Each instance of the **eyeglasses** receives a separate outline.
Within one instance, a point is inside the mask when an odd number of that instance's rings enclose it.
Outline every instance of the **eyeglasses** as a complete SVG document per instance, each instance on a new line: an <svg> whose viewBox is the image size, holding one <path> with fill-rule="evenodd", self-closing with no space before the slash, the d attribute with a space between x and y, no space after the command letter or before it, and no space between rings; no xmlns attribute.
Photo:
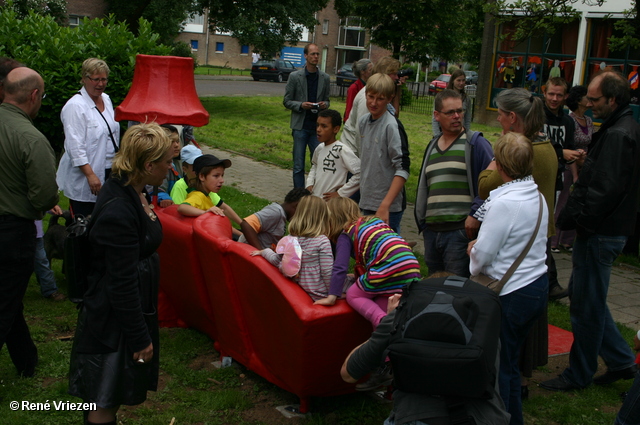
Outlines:
<svg viewBox="0 0 640 425"><path fill-rule="evenodd" d="M454 116L454 114L462 115L464 114L464 110L462 109L457 109L453 110L450 110L445 112L441 111L437 111L440 113L448 117L450 117Z"/></svg>
<svg viewBox="0 0 640 425"><path fill-rule="evenodd" d="M604 95L600 96L596 98L590 97L586 97L586 98L589 102L594 103L601 99L601 98L605 96L602 96Z"/></svg>
<svg viewBox="0 0 640 425"><path fill-rule="evenodd" d="M42 92L41 99L45 99L46 98L46 94L43 90ZM40 89L36 89L38 88L32 90L35 91L40 92Z"/></svg>
<svg viewBox="0 0 640 425"><path fill-rule="evenodd" d="M91 82L95 84L100 83L105 83L105 85L108 81L108 78L92 78L88 76L86 78L90 80Z"/></svg>

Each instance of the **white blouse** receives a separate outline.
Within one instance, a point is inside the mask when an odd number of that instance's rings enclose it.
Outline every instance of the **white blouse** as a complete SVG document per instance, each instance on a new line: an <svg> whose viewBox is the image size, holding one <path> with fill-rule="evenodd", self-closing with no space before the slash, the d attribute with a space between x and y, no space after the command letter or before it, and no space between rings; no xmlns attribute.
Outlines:
<svg viewBox="0 0 640 425"><path fill-rule="evenodd" d="M102 118L94 102L83 87L78 94L74 95L64 106L61 113L61 120L63 124L65 136L64 146L65 150L60 162L56 180L59 187L67 197L73 200L83 202L95 202L97 197L92 194L85 176L78 167L89 163L93 171L103 184L105 180L105 170L111 168L111 163L115 153L113 143L109 134L109 127L115 141L119 145L120 128L114 117L114 108L108 95L103 93L102 97L105 108L102 114L107 122Z"/></svg>

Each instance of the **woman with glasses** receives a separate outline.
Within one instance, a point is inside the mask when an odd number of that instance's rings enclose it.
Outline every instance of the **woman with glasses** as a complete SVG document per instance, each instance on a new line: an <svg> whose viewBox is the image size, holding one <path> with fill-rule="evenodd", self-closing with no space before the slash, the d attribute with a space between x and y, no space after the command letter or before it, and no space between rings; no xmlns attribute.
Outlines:
<svg viewBox="0 0 640 425"><path fill-rule="evenodd" d="M574 139L574 148L581 154L576 160L567 164L563 174L563 187L558 197L556 207L555 220L557 220L560 212L565 206L571 190L571 187L578 177L579 169L586 156L587 149L591 141L594 130L592 119L584 113L588 110L587 89L585 86L574 86L570 90L565 103L570 110L569 116L572 118L575 124ZM555 253L560 253L560 247L572 252L572 247L575 236L575 230L564 230L556 229L556 235L551 238L551 250Z"/></svg>
<svg viewBox="0 0 640 425"><path fill-rule="evenodd" d="M119 124L114 120L114 108L108 95L104 93L107 85L110 70L105 61L95 58L89 58L82 64L81 79L82 88L63 106L61 117L65 135L64 152L59 165L56 179L59 187L69 199L72 214L87 216L92 213L100 189L109 176L112 160L118 149L120 132Z"/></svg>

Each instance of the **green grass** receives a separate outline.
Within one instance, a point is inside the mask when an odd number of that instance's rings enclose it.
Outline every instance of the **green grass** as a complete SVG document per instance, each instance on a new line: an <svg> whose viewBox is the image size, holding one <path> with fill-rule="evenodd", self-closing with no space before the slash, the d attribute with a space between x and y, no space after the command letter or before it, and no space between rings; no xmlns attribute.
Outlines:
<svg viewBox="0 0 640 425"><path fill-rule="evenodd" d="M194 73L196 75L233 75L250 76L250 69L235 69L223 67L213 66L199 66L195 68Z"/></svg>
<svg viewBox="0 0 640 425"><path fill-rule="evenodd" d="M195 135L197 140L213 147L239 152L261 161L267 161L287 169L292 169L292 139L290 127L290 111L283 107L281 97L210 97L200 99L210 114L210 123L206 126L195 129ZM412 113L402 111L400 116L408 135L411 158L411 173L406 185L409 202L413 202L416 196L417 178L426 146L432 137L431 124L431 117L423 114ZM500 127L473 124L473 130L482 131L487 139L493 143L498 138L501 131ZM331 98L331 108L343 113L346 104L338 98ZM310 167L310 160L307 158L307 171Z"/></svg>

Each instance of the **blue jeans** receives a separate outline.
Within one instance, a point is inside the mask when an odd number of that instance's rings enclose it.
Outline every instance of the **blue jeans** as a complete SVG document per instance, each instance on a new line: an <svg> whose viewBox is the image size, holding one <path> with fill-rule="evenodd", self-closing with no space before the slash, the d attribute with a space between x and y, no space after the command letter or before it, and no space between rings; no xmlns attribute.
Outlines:
<svg viewBox="0 0 640 425"><path fill-rule="evenodd" d="M439 271L446 271L462 277L470 277L469 267L470 259L467 253L467 248L469 240L464 229L445 232L438 232L427 229L423 231L424 243L424 258L429 270L429 275Z"/></svg>
<svg viewBox="0 0 640 425"><path fill-rule="evenodd" d="M36 243L34 267L36 278L40 286L40 290L43 297L48 297L58 290L56 283L54 274L50 267L50 265L45 252L43 238L37 238Z"/></svg>
<svg viewBox="0 0 640 425"><path fill-rule="evenodd" d="M306 160L305 156L307 145L309 148L311 159L315 150L318 145L317 136L315 130L314 131L302 129L303 130L292 130L293 142L293 178L294 188L305 188L305 164Z"/></svg>
<svg viewBox="0 0 640 425"><path fill-rule="evenodd" d="M637 373L633 383L617 416L614 425L635 425L640 424L640 373Z"/></svg>
<svg viewBox="0 0 640 425"><path fill-rule="evenodd" d="M397 212L389 212L389 227L400 236L401 221L403 216L404 210ZM377 211L362 209L361 211L363 216L371 216L375 215Z"/></svg>
<svg viewBox="0 0 640 425"><path fill-rule="evenodd" d="M631 366L634 362L634 356L629 346L620 333L607 306L607 296L612 264L624 247L626 240L625 236L607 236L595 234L588 236L577 235L572 256L573 268L569 284L570 314L574 341L570 350L569 367L561 374L565 380L581 388L590 385L598 366L598 356L602 357L609 371L617 371Z"/></svg>
<svg viewBox="0 0 640 425"><path fill-rule="evenodd" d="M520 348L524 342L531 328L544 311L548 297L548 278L546 273L528 285L515 291L500 297L502 308L502 315L500 337L501 345L499 379L500 394L504 402L506 410L511 414L510 425L518 425L523 424L521 393L521 380L519 366L519 358Z"/></svg>

